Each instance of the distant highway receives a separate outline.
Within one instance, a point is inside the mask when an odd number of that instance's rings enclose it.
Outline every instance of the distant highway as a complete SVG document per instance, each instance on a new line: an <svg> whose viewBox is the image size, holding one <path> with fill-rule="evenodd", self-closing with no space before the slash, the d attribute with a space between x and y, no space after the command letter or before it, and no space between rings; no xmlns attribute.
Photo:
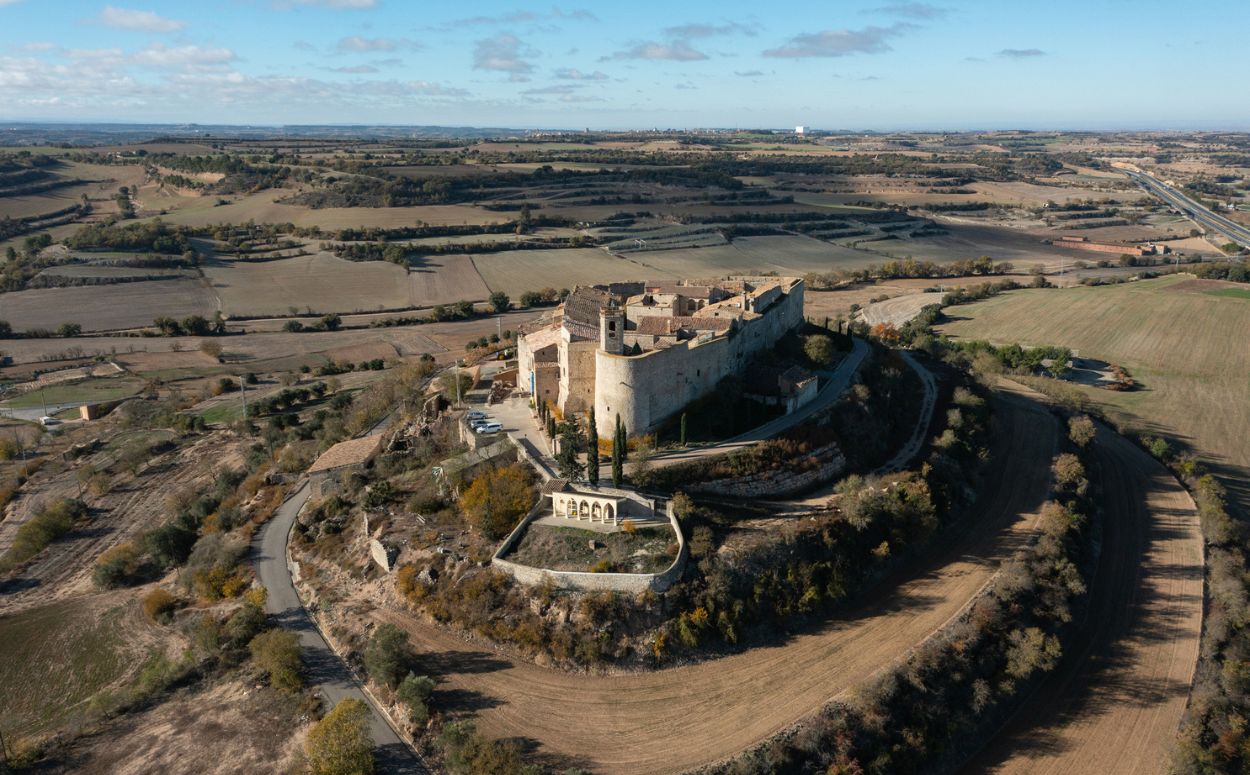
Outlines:
<svg viewBox="0 0 1250 775"><path fill-rule="evenodd" d="M1205 227L1242 246L1250 246L1250 229L1213 212L1175 188L1153 176L1145 173L1131 170L1124 170L1131 178L1149 192L1176 208L1192 220Z"/></svg>

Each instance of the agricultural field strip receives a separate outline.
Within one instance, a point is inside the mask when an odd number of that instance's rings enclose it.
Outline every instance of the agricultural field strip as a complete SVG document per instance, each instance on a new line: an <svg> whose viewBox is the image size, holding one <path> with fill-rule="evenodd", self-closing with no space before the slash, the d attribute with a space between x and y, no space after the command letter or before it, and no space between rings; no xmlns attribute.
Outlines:
<svg viewBox="0 0 1250 775"><path fill-rule="evenodd" d="M587 767L605 773L657 773L678 771L728 757L784 729L901 657L937 630L973 598L1007 558L1034 535L1037 515L1048 490L1046 471L1057 445L1058 429L1053 418L1027 399L1008 397L998 402L1002 433L996 440L996 454L976 513L982 527L966 546L946 550L929 566L897 586L873 593L853 618L832 621L817 630L793 636L786 642L692 665L648 673L578 676L491 654L496 670L480 669L488 654L455 634L400 611L382 611L378 617L404 627L421 653L438 656L431 668L440 675L444 689L486 698L478 725L491 736L534 738L546 753L589 761Z"/></svg>

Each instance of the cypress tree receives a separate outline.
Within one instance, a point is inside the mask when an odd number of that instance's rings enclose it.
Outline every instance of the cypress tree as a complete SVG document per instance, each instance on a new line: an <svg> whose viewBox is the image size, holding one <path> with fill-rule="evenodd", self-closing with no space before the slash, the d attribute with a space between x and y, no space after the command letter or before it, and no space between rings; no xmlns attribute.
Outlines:
<svg viewBox="0 0 1250 775"><path fill-rule="evenodd" d="M614 487L620 487L623 479L623 457L621 423L619 413L616 417L616 425L614 435L612 450L612 481Z"/></svg>
<svg viewBox="0 0 1250 775"><path fill-rule="evenodd" d="M554 416L548 414L546 424L547 435L550 439L554 440L556 436L556 424Z"/></svg>
<svg viewBox="0 0 1250 775"><path fill-rule="evenodd" d="M680 445L684 447L687 443L687 414L683 412L680 419Z"/></svg>
<svg viewBox="0 0 1250 775"><path fill-rule="evenodd" d="M592 485L597 486L600 477L599 460L599 442L593 406L589 411L587 441L587 462L586 473L588 481Z"/></svg>

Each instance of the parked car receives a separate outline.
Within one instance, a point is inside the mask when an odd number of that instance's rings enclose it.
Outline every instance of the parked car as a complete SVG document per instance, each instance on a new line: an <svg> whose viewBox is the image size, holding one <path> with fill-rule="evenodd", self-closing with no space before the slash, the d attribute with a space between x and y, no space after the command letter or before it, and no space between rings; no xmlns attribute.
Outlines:
<svg viewBox="0 0 1250 775"><path fill-rule="evenodd" d="M44 416L39 419L40 424L46 427L57 425L61 424L61 420L55 418L51 416Z"/></svg>
<svg viewBox="0 0 1250 775"><path fill-rule="evenodd" d="M471 410L466 413L466 418L470 421L488 418L486 412L482 410Z"/></svg>
<svg viewBox="0 0 1250 775"><path fill-rule="evenodd" d="M490 434L499 432L503 430L502 424L498 422L488 422L479 426L475 429L478 434Z"/></svg>
<svg viewBox="0 0 1250 775"><path fill-rule="evenodd" d="M482 418L473 419L469 421L469 425L472 429L476 430L483 425L493 422L488 418L484 417Z"/></svg>

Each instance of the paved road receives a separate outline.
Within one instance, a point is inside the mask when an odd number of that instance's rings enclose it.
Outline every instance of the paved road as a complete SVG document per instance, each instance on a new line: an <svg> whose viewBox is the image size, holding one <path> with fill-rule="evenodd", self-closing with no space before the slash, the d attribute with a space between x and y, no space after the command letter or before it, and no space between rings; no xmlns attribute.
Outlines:
<svg viewBox="0 0 1250 775"><path fill-rule="evenodd" d="M1104 517L1102 545L1085 626L1065 648L1067 653L1057 669L966 770L971 773L1025 773L1047 775L1167 772L1168 755L1184 712L1199 650L1203 600L1203 553L1196 508L1185 490L1162 465L1118 434L1099 428L1095 449L1102 471Z"/></svg>
<svg viewBox="0 0 1250 775"><path fill-rule="evenodd" d="M901 356L920 378L923 386L922 409L911 437L895 457L879 469L875 473L887 473L901 470L919 453L925 442L928 429L931 423L937 396L937 383L932 373L917 361L911 352L900 351Z"/></svg>
<svg viewBox="0 0 1250 775"><path fill-rule="evenodd" d="M861 364L870 351L869 345L859 339L853 339L853 349L829 375L827 384L810 403L794 412L759 426L745 433L716 444L676 452L655 454L651 459L651 464L657 467L670 466L701 457L725 454L777 436L790 428L800 424L837 401L850 386Z"/></svg>
<svg viewBox="0 0 1250 775"><path fill-rule="evenodd" d="M348 697L366 702L372 710L370 725L376 748L374 757L380 773L427 773L408 746L388 724L383 715L363 692L353 675L320 634L300 600L293 584L287 561L287 540L297 515L309 496L310 487L306 482L285 501L273 519L266 523L252 543L253 559L260 582L268 591L266 609L280 626L298 633L307 676L311 684L317 686L330 708Z"/></svg>
<svg viewBox="0 0 1250 775"><path fill-rule="evenodd" d="M1208 209L1177 189L1146 173L1125 170L1130 177L1149 192L1182 211L1199 224L1220 234L1230 240L1244 246L1250 246L1250 229L1235 222Z"/></svg>

